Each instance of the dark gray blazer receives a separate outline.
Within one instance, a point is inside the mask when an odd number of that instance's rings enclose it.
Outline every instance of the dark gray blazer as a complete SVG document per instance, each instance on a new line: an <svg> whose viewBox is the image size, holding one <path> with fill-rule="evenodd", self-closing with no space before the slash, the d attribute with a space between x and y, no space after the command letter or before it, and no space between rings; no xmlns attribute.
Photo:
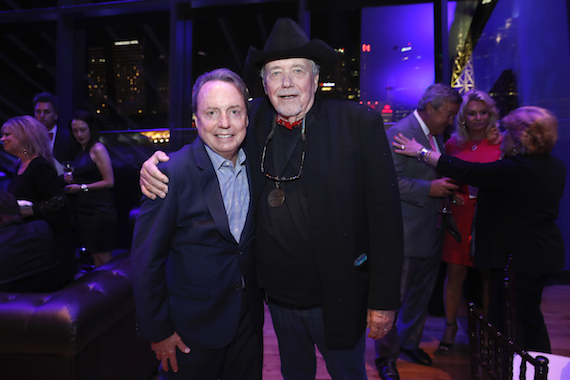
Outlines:
<svg viewBox="0 0 570 380"><path fill-rule="evenodd" d="M398 180L404 230L404 256L420 258L427 258L432 253L435 241L440 236L438 229L439 211L442 205L442 198L429 197L431 181L438 178L435 168L414 158L394 153L392 148L392 155ZM386 133L391 144L394 140L394 136L401 132L407 138L415 140L431 150L430 144L415 116L410 114L392 126ZM439 148L443 152L443 142L441 136L436 136Z"/></svg>

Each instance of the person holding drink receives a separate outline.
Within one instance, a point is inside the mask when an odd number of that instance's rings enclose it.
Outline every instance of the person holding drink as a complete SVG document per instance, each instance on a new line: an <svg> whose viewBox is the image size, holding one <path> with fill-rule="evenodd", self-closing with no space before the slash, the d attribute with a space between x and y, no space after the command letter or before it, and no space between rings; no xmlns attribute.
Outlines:
<svg viewBox="0 0 570 380"><path fill-rule="evenodd" d="M92 255L95 266L100 266L112 258L111 252L116 243L116 234L117 214L111 189L114 185L114 175L111 160L107 149L98 139L99 134L95 118L88 111L77 111L72 117L71 128L75 142L80 148L78 153L73 162L65 165L64 179L67 184L65 190L69 197L74 209L76 218L80 244Z"/></svg>

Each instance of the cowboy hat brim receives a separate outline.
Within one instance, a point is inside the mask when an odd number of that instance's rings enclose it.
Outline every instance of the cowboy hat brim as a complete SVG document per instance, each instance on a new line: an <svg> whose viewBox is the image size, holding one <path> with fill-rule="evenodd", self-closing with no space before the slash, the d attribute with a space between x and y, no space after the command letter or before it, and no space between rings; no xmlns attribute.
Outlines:
<svg viewBox="0 0 570 380"><path fill-rule="evenodd" d="M320 66L329 68L336 63L337 53L327 44L321 40L315 39L301 46L288 49L270 51L260 50L250 47L245 63L245 67L251 67L259 70L265 63L279 59L296 58L305 58L313 60Z"/></svg>

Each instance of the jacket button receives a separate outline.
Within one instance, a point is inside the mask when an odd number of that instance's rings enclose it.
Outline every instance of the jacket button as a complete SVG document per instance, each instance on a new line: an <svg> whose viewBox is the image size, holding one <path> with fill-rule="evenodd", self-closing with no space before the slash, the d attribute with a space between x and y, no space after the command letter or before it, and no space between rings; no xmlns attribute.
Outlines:
<svg viewBox="0 0 570 380"><path fill-rule="evenodd" d="M241 284L235 284L234 286L235 290L241 290L242 287Z"/></svg>
<svg viewBox="0 0 570 380"><path fill-rule="evenodd" d="M244 253L242 251L238 251L238 256L240 256Z"/></svg>

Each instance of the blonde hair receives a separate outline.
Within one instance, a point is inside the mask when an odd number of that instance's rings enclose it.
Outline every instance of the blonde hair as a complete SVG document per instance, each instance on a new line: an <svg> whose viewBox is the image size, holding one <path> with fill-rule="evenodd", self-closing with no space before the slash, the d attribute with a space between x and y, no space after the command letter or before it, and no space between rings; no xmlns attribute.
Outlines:
<svg viewBox="0 0 570 380"><path fill-rule="evenodd" d="M455 133L459 146L470 140L469 131L465 123L466 109L469 102L474 101L481 101L485 106L485 108L489 115L489 122L485 131L486 137L491 144L498 144L501 140L501 135L498 129L499 114L494 101L486 92L474 89L464 94L462 98L463 100L457 115L455 127Z"/></svg>
<svg viewBox="0 0 570 380"><path fill-rule="evenodd" d="M48 132L45 126L31 116L25 115L27 116L19 116L12 118L5 122L1 129L1 133L10 133L20 141L25 152L33 156L42 156L50 162L53 162L53 158Z"/></svg>
<svg viewBox="0 0 570 380"><path fill-rule="evenodd" d="M520 144L524 147L526 154L537 155L551 153L556 143L558 135L558 122L556 117L549 111L543 108L532 106L524 106L511 111L507 116L502 119L502 124L509 132L515 144Z"/></svg>

